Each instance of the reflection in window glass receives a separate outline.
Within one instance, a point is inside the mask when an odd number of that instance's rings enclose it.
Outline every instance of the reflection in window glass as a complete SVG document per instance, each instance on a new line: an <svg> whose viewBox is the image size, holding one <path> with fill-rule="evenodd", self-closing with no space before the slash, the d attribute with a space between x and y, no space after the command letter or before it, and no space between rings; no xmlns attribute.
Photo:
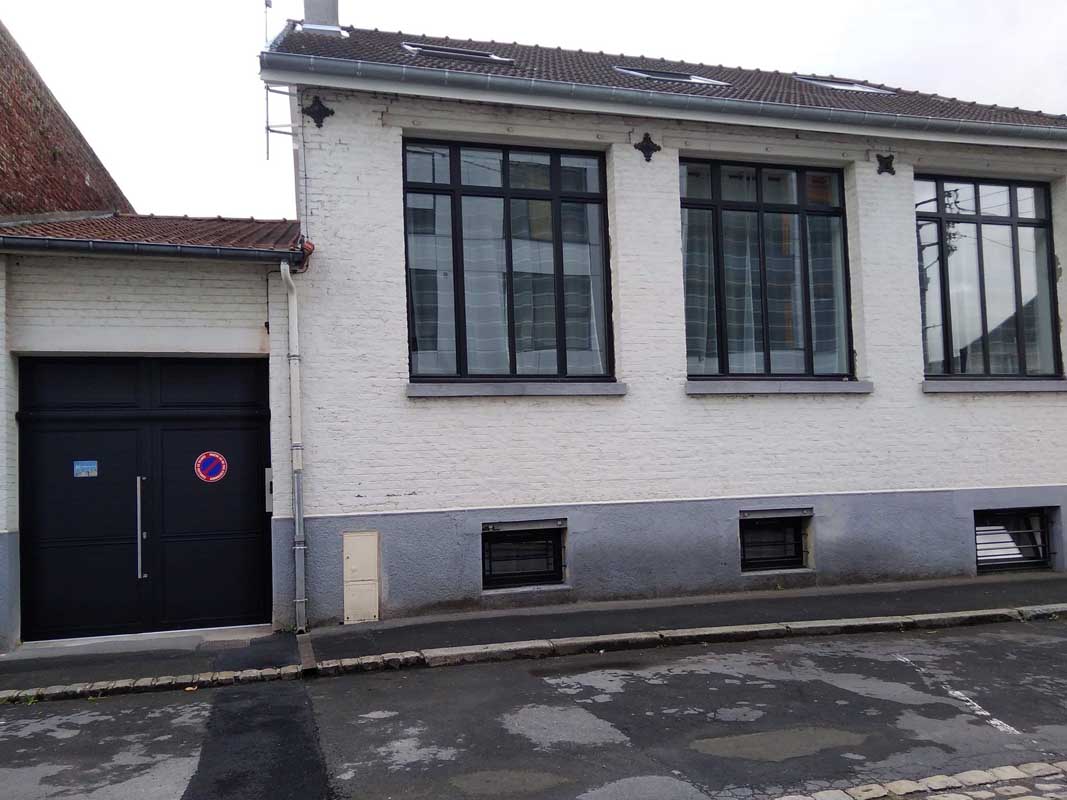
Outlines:
<svg viewBox="0 0 1067 800"><path fill-rule="evenodd" d="M1046 217L1045 199L1045 193L1032 187L1017 187L1017 193L1018 215L1021 218L1028 218L1032 219L1036 218L1043 219Z"/></svg>
<svg viewBox="0 0 1067 800"><path fill-rule="evenodd" d="M506 269L503 200L499 198L475 197L463 197L462 203L463 257L468 371L473 374L508 374L510 370L506 292Z"/></svg>
<svg viewBox="0 0 1067 800"><path fill-rule="evenodd" d="M1010 199L1010 189L1006 186L989 185L983 184L979 186L980 211L983 216L1011 216Z"/></svg>
<svg viewBox="0 0 1067 800"><path fill-rule="evenodd" d="M692 209L682 208L682 242L684 269L686 338L688 374L693 375L713 375L719 373L718 344L715 286L716 280L713 235L713 211L705 209Z"/></svg>
<svg viewBox="0 0 1067 800"><path fill-rule="evenodd" d="M763 188L763 202L770 204L797 204L797 180L795 171L767 168L761 169Z"/></svg>
<svg viewBox="0 0 1067 800"><path fill-rule="evenodd" d="M811 301L813 365L815 374L844 374L848 372L848 309L842 220L838 217L812 215L807 218L809 273Z"/></svg>
<svg viewBox="0 0 1067 800"><path fill-rule="evenodd" d="M1017 333L1015 279L1011 226L986 224L981 229L986 308L990 370L991 374L1017 374L1020 370Z"/></svg>
<svg viewBox="0 0 1067 800"><path fill-rule="evenodd" d="M578 192L595 193L600 191L599 159L593 157L562 155L560 159L560 175L563 192Z"/></svg>
<svg viewBox="0 0 1067 800"><path fill-rule="evenodd" d="M757 216L756 212L723 211L722 218L726 305L727 345L730 371L736 373L765 373L761 281Z"/></svg>
<svg viewBox="0 0 1067 800"><path fill-rule="evenodd" d="M602 206L596 203L573 203L563 202L561 206L563 248L564 300L568 375L605 375L608 369L607 354L608 339L607 326L605 264L603 233Z"/></svg>
<svg viewBox="0 0 1067 800"><path fill-rule="evenodd" d="M451 199L444 195L409 194L406 199L407 261L412 312L411 357L413 375L448 375L456 373L456 352L451 222Z"/></svg>
<svg viewBox="0 0 1067 800"><path fill-rule="evenodd" d="M518 374L555 374L558 369L556 344L554 250L551 201L544 200L512 199L511 204L511 228L512 270L516 368Z"/></svg>
<svg viewBox="0 0 1067 800"><path fill-rule="evenodd" d="M509 180L511 188L517 188L549 191L551 184L551 156L546 153L534 153L512 152L509 156Z"/></svg>
<svg viewBox="0 0 1067 800"><path fill-rule="evenodd" d="M406 150L406 162L407 180L412 182L433 183L449 183L451 179L450 174L450 155L448 146L416 145L407 145Z"/></svg>
<svg viewBox="0 0 1067 800"><path fill-rule="evenodd" d="M721 166L720 173L722 199L728 201L738 201L755 203L757 199L756 180L756 169L752 167L728 166Z"/></svg>
<svg viewBox="0 0 1067 800"><path fill-rule="evenodd" d="M953 372L964 374L981 374L985 372L981 304L981 294L978 265L978 243L975 224L970 223L946 222L946 245L950 307L952 326L952 352Z"/></svg>
<svg viewBox="0 0 1067 800"><path fill-rule="evenodd" d="M922 327L926 375L944 374L946 370L944 351L944 336L942 306L941 268L938 229L938 222L919 219L917 226L919 280L920 288Z"/></svg>
<svg viewBox="0 0 1067 800"><path fill-rule="evenodd" d="M975 202L975 190L973 184L956 183L946 182L944 186L944 197L945 213L954 214L974 214L976 209Z"/></svg>
<svg viewBox="0 0 1067 800"><path fill-rule="evenodd" d="M712 199L712 170L710 165L706 164L686 163L682 162L679 168L681 197L689 199L708 200Z"/></svg>
<svg viewBox="0 0 1067 800"><path fill-rule="evenodd" d="M1020 275L1026 367L1027 375L1055 375L1056 363L1053 339L1054 325L1048 251L1048 233L1046 229L1020 226L1018 230L1018 242L1020 262Z"/></svg>
<svg viewBox="0 0 1067 800"><path fill-rule="evenodd" d="M463 184L473 186L501 187L502 183L502 152L494 150L482 150L463 147L460 151L460 164L461 180Z"/></svg>
<svg viewBox="0 0 1067 800"><path fill-rule="evenodd" d="M799 217L794 214L764 213L764 236L768 329L772 373L800 374L805 372L805 314L806 300L804 290L800 244Z"/></svg>
<svg viewBox="0 0 1067 800"><path fill-rule="evenodd" d="M837 175L831 173L817 172L806 172L806 183L807 203L813 205L840 206L840 190Z"/></svg>
<svg viewBox="0 0 1067 800"><path fill-rule="evenodd" d="M916 211L933 213L938 212L936 182L928 180L915 180L913 186Z"/></svg>
<svg viewBox="0 0 1067 800"><path fill-rule="evenodd" d="M927 375L982 375L993 376L1056 375L1059 370L1053 284L1050 275L1049 228L1040 218L1047 212L1047 189L1042 186L1027 186L1008 181L977 183L930 178L915 181L917 224L926 370ZM932 187L945 198L945 207L940 211L923 201L929 198ZM975 192L981 221L968 222L960 219L959 213L971 213ZM944 360L940 356L943 348L949 353ZM942 317L941 309L947 305L947 313Z"/></svg>

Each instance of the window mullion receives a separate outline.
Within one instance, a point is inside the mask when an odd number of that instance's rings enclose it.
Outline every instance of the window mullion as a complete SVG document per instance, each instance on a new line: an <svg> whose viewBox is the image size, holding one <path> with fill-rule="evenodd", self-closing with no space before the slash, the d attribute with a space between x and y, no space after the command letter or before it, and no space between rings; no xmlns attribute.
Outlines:
<svg viewBox="0 0 1067 800"><path fill-rule="evenodd" d="M941 284L942 325L943 351L945 359L945 372L950 375L955 373L951 315L949 272L947 261L947 249L945 245L946 227L944 218L939 217L937 221L938 247L938 266ZM938 197L938 206L940 210L943 206L943 183L940 179L935 184Z"/></svg>
<svg viewBox="0 0 1067 800"><path fill-rule="evenodd" d="M806 324L804 329L805 363L805 373L812 376L815 374L814 365L814 328L813 289L811 282L809 263L807 217L806 213L799 213L801 258L804 304L803 312L805 316Z"/></svg>
<svg viewBox="0 0 1067 800"><path fill-rule="evenodd" d="M1015 317L1016 339L1019 364L1019 374L1025 376L1027 373L1024 318L1022 298L1021 277L1021 266L1018 235L1018 227L1014 222L1011 226L1011 236L1013 267L1013 275L1015 298L1015 306L1016 310Z"/></svg>
<svg viewBox="0 0 1067 800"><path fill-rule="evenodd" d="M562 212L562 202L560 198L561 179L560 172L560 156L555 153L551 155L550 178L550 186L553 191L551 202L552 210L555 311L557 358L558 375L562 377L567 375L567 355L565 321L565 309Z"/></svg>
<svg viewBox="0 0 1067 800"><path fill-rule="evenodd" d="M515 277L511 249L511 198L506 191L504 197L504 303L507 308L508 322L508 373L514 375L519 374L519 368L516 363L519 357L515 351L515 342L517 338L515 334ZM500 180L505 189L511 186L510 175L510 160L505 149L500 168L503 173Z"/></svg>
<svg viewBox="0 0 1067 800"><path fill-rule="evenodd" d="M768 308L768 290L765 257L764 228L764 213L762 207L763 194L762 189L762 168L756 168L755 173L757 204L756 214L757 228L757 249L761 295L761 314L764 364L763 374L767 375L771 374L771 347Z"/></svg>
<svg viewBox="0 0 1067 800"><path fill-rule="evenodd" d="M974 224L975 236L975 243L978 253L978 301L982 317L982 373L988 376L991 372L989 350L989 320L986 311L985 266L985 248L982 238L982 225L979 221Z"/></svg>
<svg viewBox="0 0 1067 800"><path fill-rule="evenodd" d="M462 193L460 189L460 170L459 147L454 145L450 149L450 168L452 187L451 195L452 201L453 259L455 329L456 337L457 376L468 377L467 348L467 335L465 313L465 298L463 258Z"/></svg>

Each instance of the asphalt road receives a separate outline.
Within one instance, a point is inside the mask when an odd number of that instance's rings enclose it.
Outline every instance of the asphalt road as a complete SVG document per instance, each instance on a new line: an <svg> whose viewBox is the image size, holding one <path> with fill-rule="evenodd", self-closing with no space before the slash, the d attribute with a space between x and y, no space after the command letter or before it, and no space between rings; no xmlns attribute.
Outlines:
<svg viewBox="0 0 1067 800"><path fill-rule="evenodd" d="M936 631L765 641L358 675L180 693L140 695L0 708L0 795L6 800L37 798L435 798L581 798L585 800L700 800L711 796L748 800L1040 760L1063 760L1067 747L1067 622L1041 622Z"/></svg>

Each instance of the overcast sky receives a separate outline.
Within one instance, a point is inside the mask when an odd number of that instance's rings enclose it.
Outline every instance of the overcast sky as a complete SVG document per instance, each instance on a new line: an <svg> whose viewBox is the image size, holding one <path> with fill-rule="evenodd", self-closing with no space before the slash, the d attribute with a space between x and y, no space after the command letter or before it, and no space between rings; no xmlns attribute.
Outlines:
<svg viewBox="0 0 1067 800"><path fill-rule="evenodd" d="M506 40L766 69L847 76L962 98L1060 113L1067 112L1067 49L1061 45L1067 26L1067 0L736 0L607 3L548 0L530 3L403 0L387 4L340 0L341 24L463 38ZM263 91L256 57L264 43L264 0L0 0L0 16L140 213L293 217L292 164L288 137L272 136L271 161L265 161ZM289 18L302 18L302 0L275 0L268 19L272 38ZM272 108L273 122L289 122L281 101Z"/></svg>

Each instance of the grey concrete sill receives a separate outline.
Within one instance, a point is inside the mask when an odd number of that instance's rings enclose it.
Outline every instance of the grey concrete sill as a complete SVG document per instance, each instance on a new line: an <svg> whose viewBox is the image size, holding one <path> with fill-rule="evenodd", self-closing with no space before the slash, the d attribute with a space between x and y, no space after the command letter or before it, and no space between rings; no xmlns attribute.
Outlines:
<svg viewBox="0 0 1067 800"><path fill-rule="evenodd" d="M815 569L812 567L798 567L792 568L768 570L756 570L744 571L741 573L743 578L755 578L765 576L798 575L809 574L815 576Z"/></svg>
<svg viewBox="0 0 1067 800"><path fill-rule="evenodd" d="M819 394L870 394L875 389L872 382L859 380L849 381L788 380L689 380L686 384L686 394L691 395L784 395Z"/></svg>
<svg viewBox="0 0 1067 800"><path fill-rule="evenodd" d="M621 396L627 393L627 384L612 382L527 382L474 383L408 383L407 388L407 396L411 398L475 397L544 396Z"/></svg>
<svg viewBox="0 0 1067 800"><path fill-rule="evenodd" d="M552 584L512 587L492 589L482 589L482 596L491 596L550 592L561 591L569 591L573 589L572 585L565 583L559 584Z"/></svg>
<svg viewBox="0 0 1067 800"><path fill-rule="evenodd" d="M923 393L1032 393L1067 392L1067 379L1030 380L998 379L986 380L935 380L923 380L922 389Z"/></svg>

